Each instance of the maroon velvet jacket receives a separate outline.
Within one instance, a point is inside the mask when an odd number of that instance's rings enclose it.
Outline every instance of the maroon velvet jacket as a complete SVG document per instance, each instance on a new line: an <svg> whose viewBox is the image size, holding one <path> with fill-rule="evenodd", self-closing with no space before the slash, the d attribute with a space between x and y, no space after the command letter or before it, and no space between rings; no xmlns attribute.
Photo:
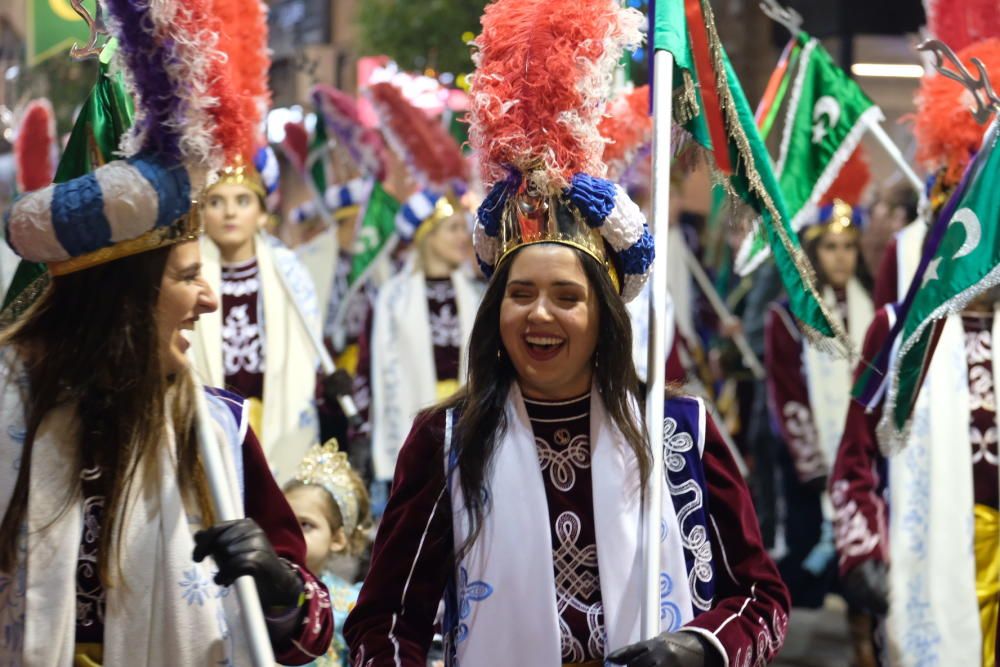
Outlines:
<svg viewBox="0 0 1000 667"><path fill-rule="evenodd" d="M343 630L355 665L377 667L399 665L406 667L424 667L439 604L452 573L454 551L450 499L446 490L443 457L444 411L427 412L418 418L400 452L391 494L373 549L371 567L356 605ZM709 494L708 504L713 532L710 536L716 589L713 607L697 617L685 627L705 636L725 649L730 665L761 664L771 660L783 644L790 602L788 592L764 547L750 495L716 427L709 416L702 462ZM397 644L389 638L391 629Z"/></svg>
<svg viewBox="0 0 1000 667"><path fill-rule="evenodd" d="M774 302L770 307L765 324L765 365L767 372L768 405L772 422L785 445L793 462L799 481L804 483L829 475L829 466L822 451L813 418L806 379L802 367L802 336L791 315L783 305Z"/></svg>

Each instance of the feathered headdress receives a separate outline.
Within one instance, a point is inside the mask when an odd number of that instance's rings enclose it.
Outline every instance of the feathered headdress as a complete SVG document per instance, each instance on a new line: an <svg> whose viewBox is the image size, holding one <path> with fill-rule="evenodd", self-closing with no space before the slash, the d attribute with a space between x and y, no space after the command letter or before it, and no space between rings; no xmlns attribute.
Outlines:
<svg viewBox="0 0 1000 667"><path fill-rule="evenodd" d="M51 103L45 97L30 101L25 109L14 142L17 185L19 192L28 192L42 188L51 183L55 173L57 145L54 114Z"/></svg>
<svg viewBox="0 0 1000 667"><path fill-rule="evenodd" d="M957 52L976 42L1000 35L1000 13L995 0L924 0L928 22L928 30L933 37L942 41Z"/></svg>
<svg viewBox="0 0 1000 667"><path fill-rule="evenodd" d="M300 122L287 122L284 127L285 134L281 144L282 151L298 173L304 173L309 153L309 136L304 124Z"/></svg>
<svg viewBox="0 0 1000 667"><path fill-rule="evenodd" d="M650 106L649 87L644 85L622 94L615 98L608 106L607 114L601 121L598 127L600 134L606 141L602 158L608 169L608 177L612 180L621 181L633 161L642 149L652 141L652 118L649 112Z"/></svg>
<svg viewBox="0 0 1000 667"><path fill-rule="evenodd" d="M468 177L467 165L457 141L446 131L444 127L407 101L399 89L390 83L380 82L368 87L367 93L378 116L381 130L389 146L413 171L421 186L439 191L463 190Z"/></svg>
<svg viewBox="0 0 1000 667"><path fill-rule="evenodd" d="M986 127L978 124L968 110L971 102L966 89L963 85L947 77L935 74L923 77L916 98L917 108L913 130L917 141L917 158L931 170L944 172L939 179L941 187L947 188L958 183L966 166L974 153L979 149ZM957 53L960 60L971 71L975 71L970 62L973 57L980 59L988 72L1000 72L1000 39L993 37L968 46Z"/></svg>
<svg viewBox="0 0 1000 667"><path fill-rule="evenodd" d="M480 155L482 178L492 188L479 210L474 240L481 267L488 276L516 247L539 242L560 242L583 250L605 265L626 302L639 293L652 263L652 243L641 212L621 187L605 180L606 166L602 158L606 143L599 130L615 69L624 49L639 46L644 18L635 10L622 8L615 0L498 0L486 7L474 60L476 68L471 87L470 142Z"/></svg>
<svg viewBox="0 0 1000 667"><path fill-rule="evenodd" d="M366 176L381 181L386 177L385 147L380 135L372 129L364 126L354 98L334 87L318 83L311 91L315 107L321 114L327 129L332 134L338 145L343 147L357 168Z"/></svg>
<svg viewBox="0 0 1000 667"><path fill-rule="evenodd" d="M237 158L253 141L255 117L240 114L241 98L236 94L227 56L217 49L222 23L208 0L162 0L138 4L127 0L105 0L108 28L119 44L117 57L135 100L135 121L119 148L127 159L108 162L86 174L17 199L7 217L7 239L13 250L27 260L46 263L52 275L72 272L195 237L201 232L198 216L187 215L200 183L191 176L221 164L223 159Z"/></svg>

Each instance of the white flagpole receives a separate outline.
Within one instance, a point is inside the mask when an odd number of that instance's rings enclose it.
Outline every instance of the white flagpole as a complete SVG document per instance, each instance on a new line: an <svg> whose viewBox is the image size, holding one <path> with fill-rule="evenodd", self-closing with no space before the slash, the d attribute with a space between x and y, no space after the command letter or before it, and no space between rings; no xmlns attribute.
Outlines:
<svg viewBox="0 0 1000 667"><path fill-rule="evenodd" d="M926 197L924 183L906 160L899 149L886 132L879 122L872 122L867 126L872 136L880 145L890 157L917 192L922 203Z"/></svg>
<svg viewBox="0 0 1000 667"><path fill-rule="evenodd" d="M660 541L664 479L663 432L665 393L665 337L661 317L666 311L667 287L667 259L672 147L672 79L673 57L670 52L661 50L654 53L652 172L652 221L655 256L651 279L652 283L649 310L649 326L648 389L645 411L646 425L650 440L652 459L651 481L647 489L644 517L644 595L642 611L642 638L652 638L660 633L660 571L661 545Z"/></svg>
<svg viewBox="0 0 1000 667"><path fill-rule="evenodd" d="M222 450L212 425L203 385L195 378L195 390L196 425L201 457L214 506L217 521L222 522L243 518L244 513L236 502L234 491L237 487L226 465ZM256 584L252 576L240 576L233 584L243 615L251 660L254 667L271 667L276 664Z"/></svg>

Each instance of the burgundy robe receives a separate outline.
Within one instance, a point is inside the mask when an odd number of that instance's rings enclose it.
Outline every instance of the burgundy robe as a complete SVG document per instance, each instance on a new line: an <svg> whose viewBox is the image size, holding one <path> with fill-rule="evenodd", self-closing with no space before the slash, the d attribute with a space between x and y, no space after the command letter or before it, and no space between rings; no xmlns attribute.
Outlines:
<svg viewBox="0 0 1000 667"><path fill-rule="evenodd" d="M355 664L371 667L394 666L423 667L433 635L439 602L454 571L452 509L446 488L443 462L445 411L439 410L419 415L401 450L390 497L373 549L371 567L355 607L343 629ZM725 648L730 665L759 664L772 659L783 643L790 603L787 590L764 547L750 495L714 423L708 416L702 464L712 531L710 535L715 588L712 608L698 615L685 627L712 635ZM556 595L556 591L539 591L539 595ZM586 506L593 524L592 503ZM525 600L525 612L530 611L531 600ZM560 495L547 489L548 498Z"/></svg>

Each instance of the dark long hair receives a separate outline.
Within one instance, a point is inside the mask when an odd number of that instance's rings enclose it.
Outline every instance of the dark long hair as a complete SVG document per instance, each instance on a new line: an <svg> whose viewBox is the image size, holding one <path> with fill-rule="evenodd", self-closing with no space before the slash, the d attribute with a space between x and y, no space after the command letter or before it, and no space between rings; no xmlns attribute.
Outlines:
<svg viewBox="0 0 1000 667"><path fill-rule="evenodd" d="M829 280L824 272L818 256L818 247L822 240L828 232L824 232L814 237L803 241L803 249L815 272L817 279L817 285L821 288L829 284ZM860 233L856 237L857 259L855 273L855 278L870 295L875 283L861 252Z"/></svg>
<svg viewBox="0 0 1000 667"><path fill-rule="evenodd" d="M0 336L0 347L16 349L28 378L25 412L26 433L19 472L11 500L0 524L0 571L13 571L19 533L26 517L32 451L39 428L47 415L55 408L74 404L80 431L75 460L64 462L75 469L75 483L70 489L51 489L52 493L65 493L63 513L80 494L80 475L85 468L100 467L99 490L105 499L98 555L100 576L105 585L113 584L109 575L117 557L126 499L135 477L156 461L155 450L163 441L166 419L174 420L177 444L178 478L182 492L198 503L207 524L212 518L203 469L197 455L190 373L184 372L172 380L176 388L170 407L165 400L170 382L162 373L156 318L156 304L170 248L160 248L53 279L41 298L13 325Z"/></svg>
<svg viewBox="0 0 1000 667"><path fill-rule="evenodd" d="M516 379L516 372L502 343L499 323L500 311L510 271L519 249L499 266L486 289L470 337L467 385L445 405L456 408L460 415L454 433L453 451L457 454L457 469L470 523L469 539L457 549L459 557L469 549L479 535L487 509L483 493L496 450L506 431L505 407L511 385ZM643 489L650 473L651 457L648 438L644 428L636 421L631 402L644 403L632 358L632 333L629 315L606 270L589 255L572 247L579 258L588 281L595 290L599 306L600 330L593 361L597 389L609 415L621 432L636 456Z"/></svg>

